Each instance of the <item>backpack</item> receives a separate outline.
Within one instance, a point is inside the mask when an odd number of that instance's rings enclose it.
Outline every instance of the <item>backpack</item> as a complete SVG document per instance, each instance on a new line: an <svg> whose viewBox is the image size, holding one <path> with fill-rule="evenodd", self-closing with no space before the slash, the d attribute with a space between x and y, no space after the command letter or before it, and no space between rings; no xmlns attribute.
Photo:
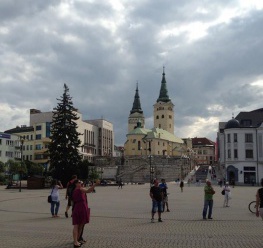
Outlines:
<svg viewBox="0 0 263 248"><path fill-rule="evenodd" d="M67 188L67 197L68 195L69 199L72 199L73 191L74 191L74 187L75 185L73 183L69 182L69 184Z"/></svg>

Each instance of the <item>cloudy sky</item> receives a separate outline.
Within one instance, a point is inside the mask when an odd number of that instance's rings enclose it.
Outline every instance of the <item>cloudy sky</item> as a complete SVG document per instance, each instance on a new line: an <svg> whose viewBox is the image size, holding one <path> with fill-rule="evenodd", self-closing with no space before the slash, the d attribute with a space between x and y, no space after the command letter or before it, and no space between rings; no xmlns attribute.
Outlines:
<svg viewBox="0 0 263 248"><path fill-rule="evenodd" d="M97 119L102 117L114 124L116 145L121 145L125 142L129 112L132 108L137 80L139 84L139 92L147 128L153 128L153 106L159 95L163 66L165 66L168 94L175 106L175 134L180 137L206 137L215 141L219 121L226 121L241 111L249 111L263 107L263 47L263 1L255 0L186 0L44 0L0 0L0 132L21 125L29 125L29 109L34 108L50 112L57 104L57 100L63 93L63 84L67 83L75 106L83 115L83 119Z"/></svg>

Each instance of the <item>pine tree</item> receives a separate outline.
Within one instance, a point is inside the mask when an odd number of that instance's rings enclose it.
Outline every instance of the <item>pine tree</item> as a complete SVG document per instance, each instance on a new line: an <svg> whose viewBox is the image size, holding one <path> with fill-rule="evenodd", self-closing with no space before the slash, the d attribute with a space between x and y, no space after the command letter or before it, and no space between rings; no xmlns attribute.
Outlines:
<svg viewBox="0 0 263 248"><path fill-rule="evenodd" d="M76 122L79 118L76 113L76 110L73 106L72 99L69 94L69 89L65 83L64 86L64 92L60 99L56 99L59 101L57 107L53 109L53 116L51 128L51 141L49 146L50 164L50 171L53 178L59 179L65 185L68 180L70 180L71 176L78 173L78 166L81 161L81 157L78 149L81 142L79 138L80 133L77 132L77 127L78 127Z"/></svg>

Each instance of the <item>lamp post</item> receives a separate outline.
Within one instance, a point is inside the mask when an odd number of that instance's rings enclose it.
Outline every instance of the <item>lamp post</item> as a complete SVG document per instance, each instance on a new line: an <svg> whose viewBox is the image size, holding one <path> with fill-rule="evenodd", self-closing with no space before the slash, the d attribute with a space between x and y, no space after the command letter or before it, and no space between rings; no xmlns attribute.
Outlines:
<svg viewBox="0 0 263 248"><path fill-rule="evenodd" d="M24 139L22 138L20 139L21 145L20 144L21 154L21 161L20 170L19 174L20 180L19 192L21 192L21 176L22 172L23 158L23 149Z"/></svg>

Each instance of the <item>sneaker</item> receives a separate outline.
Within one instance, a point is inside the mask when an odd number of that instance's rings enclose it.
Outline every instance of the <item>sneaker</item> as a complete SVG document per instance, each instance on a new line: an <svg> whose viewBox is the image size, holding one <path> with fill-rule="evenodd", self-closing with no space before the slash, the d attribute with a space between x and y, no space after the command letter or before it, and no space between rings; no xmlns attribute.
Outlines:
<svg viewBox="0 0 263 248"><path fill-rule="evenodd" d="M167 212L170 212L169 208L168 210L167 208Z"/></svg>
<svg viewBox="0 0 263 248"><path fill-rule="evenodd" d="M208 217L208 219L214 219L212 217Z"/></svg>
<svg viewBox="0 0 263 248"><path fill-rule="evenodd" d="M152 223L154 223L154 219L152 217L151 222Z"/></svg>
<svg viewBox="0 0 263 248"><path fill-rule="evenodd" d="M160 219L159 217L158 222L163 222L161 218Z"/></svg>

